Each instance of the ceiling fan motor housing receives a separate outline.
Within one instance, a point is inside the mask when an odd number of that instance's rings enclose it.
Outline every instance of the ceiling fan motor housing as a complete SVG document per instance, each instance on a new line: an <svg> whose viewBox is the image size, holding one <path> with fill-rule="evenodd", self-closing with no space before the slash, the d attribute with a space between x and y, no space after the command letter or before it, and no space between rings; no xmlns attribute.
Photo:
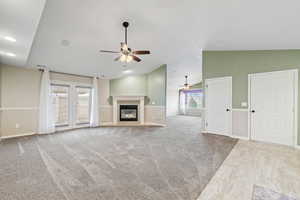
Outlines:
<svg viewBox="0 0 300 200"><path fill-rule="evenodd" d="M126 29L129 25L129 22L125 21L124 23L123 21L123 25Z"/></svg>

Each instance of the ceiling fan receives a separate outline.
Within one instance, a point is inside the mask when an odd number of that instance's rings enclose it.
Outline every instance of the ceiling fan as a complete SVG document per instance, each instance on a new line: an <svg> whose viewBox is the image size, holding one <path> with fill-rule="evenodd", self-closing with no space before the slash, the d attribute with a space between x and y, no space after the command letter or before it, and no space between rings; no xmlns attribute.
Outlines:
<svg viewBox="0 0 300 200"><path fill-rule="evenodd" d="M125 42L121 42L121 46L120 51L114 51L104 50L100 50L100 52L105 53L114 53L119 54L121 55L114 59L116 61L126 62L130 62L133 60L140 63L141 59L135 55L143 55L150 54L150 51L146 50L137 50L133 51L132 49L128 47L127 38L127 29L129 25L129 22L126 22L126 21L122 24L125 29Z"/></svg>
<svg viewBox="0 0 300 200"><path fill-rule="evenodd" d="M185 74L185 82L183 86L182 87L183 90L189 90L190 89L190 85L189 85L187 80L188 78L187 74L186 76Z"/></svg>

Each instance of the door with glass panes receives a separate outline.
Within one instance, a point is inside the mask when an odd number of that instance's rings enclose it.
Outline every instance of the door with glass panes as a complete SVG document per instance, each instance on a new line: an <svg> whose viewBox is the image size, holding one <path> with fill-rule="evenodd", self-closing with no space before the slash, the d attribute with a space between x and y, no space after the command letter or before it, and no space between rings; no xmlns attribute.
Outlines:
<svg viewBox="0 0 300 200"><path fill-rule="evenodd" d="M90 124L91 98L92 88L88 86L84 86L71 84L52 84L51 86L55 119L55 125L58 129L61 128L71 128L83 126L87 126Z"/></svg>

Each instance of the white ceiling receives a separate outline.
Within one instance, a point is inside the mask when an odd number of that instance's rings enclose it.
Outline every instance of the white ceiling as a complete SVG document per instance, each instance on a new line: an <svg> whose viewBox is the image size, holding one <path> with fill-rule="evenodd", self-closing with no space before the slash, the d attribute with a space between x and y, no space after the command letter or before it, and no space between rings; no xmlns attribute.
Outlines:
<svg viewBox="0 0 300 200"><path fill-rule="evenodd" d="M45 0L25 0L27 1L19 0L1 0L0 3L0 52L5 53L11 53L16 55L15 57L11 57L1 54L0 55L0 62L2 63L14 65L19 66L24 66L27 62L28 57L38 25L45 3ZM15 42L8 41L3 38L8 36L13 38L17 41Z"/></svg>
<svg viewBox="0 0 300 200"><path fill-rule="evenodd" d="M131 63L126 68L130 68L136 73L148 72L162 64L168 64L169 80L177 83L179 79L183 82L185 74L189 74L191 84L201 80L201 50L241 50L264 49L295 49L300 48L300 42L299 38L300 32L300 0L228 0L224 1L218 0L151 0L147 1L136 0L48 0L43 13L28 62L28 66L46 65L52 70L78 74L93 75L103 74L108 77L116 77L121 75L124 68L120 62L114 62L115 55L98 53L99 49L118 50L120 42L124 40L124 31L121 24L125 20L130 21L129 34L129 46L134 49L151 49L152 55L140 56L144 60L140 63ZM69 40L69 45L65 46L61 44L63 40ZM18 0L3 0L9 2Z"/></svg>

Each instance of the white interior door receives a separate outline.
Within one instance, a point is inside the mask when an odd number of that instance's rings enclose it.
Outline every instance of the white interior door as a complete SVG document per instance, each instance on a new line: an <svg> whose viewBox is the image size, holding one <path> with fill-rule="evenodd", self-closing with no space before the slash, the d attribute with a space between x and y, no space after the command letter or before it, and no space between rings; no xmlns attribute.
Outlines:
<svg viewBox="0 0 300 200"><path fill-rule="evenodd" d="M231 111L232 105L232 77L224 77L220 78L208 79L205 82L205 96L206 94L205 101L205 105L206 109L205 116L205 130L210 133L225 135L231 135L232 119L232 115Z"/></svg>
<svg viewBox="0 0 300 200"><path fill-rule="evenodd" d="M289 70L285 71L278 71L274 72L253 74L249 75L250 93L250 125L251 139L255 140L288 145L293 145L295 138L294 132L295 126L295 117L294 113L296 102L296 86L298 71L294 70Z"/></svg>

